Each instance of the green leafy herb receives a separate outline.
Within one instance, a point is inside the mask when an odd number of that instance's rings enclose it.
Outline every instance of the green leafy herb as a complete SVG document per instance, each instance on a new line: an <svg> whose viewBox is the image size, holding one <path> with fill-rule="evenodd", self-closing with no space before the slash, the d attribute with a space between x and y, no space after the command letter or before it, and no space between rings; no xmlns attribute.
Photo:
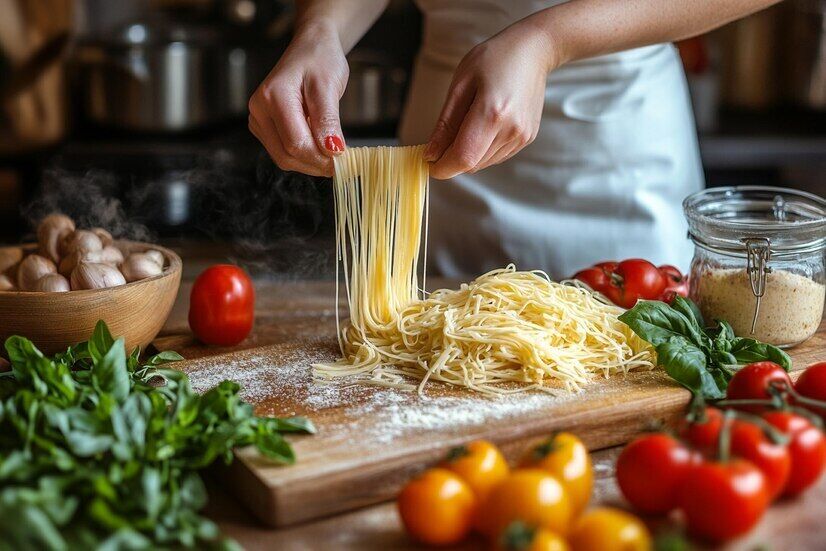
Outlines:
<svg viewBox="0 0 826 551"><path fill-rule="evenodd" d="M127 356L122 339L114 339L104 323L99 322L90 340L48 359L26 338L15 336L5 342L12 369L0 377L0 550L234 548L232 541L222 540L215 524L198 514L208 499L198 471L219 459L231 461L233 447L254 445L266 456L278 462L291 463L296 459L282 432L315 432L311 422L303 418L261 418L254 416L252 407L238 398L239 386L227 380L200 396L192 391L187 375L163 365L183 358L173 352L164 352L141 362L138 348Z"/></svg>
<svg viewBox="0 0 826 551"><path fill-rule="evenodd" d="M672 305L657 301L640 301L631 309L620 315L619 319L627 325L640 337L654 346L658 356L658 362L672 378L696 394L706 399L720 399L725 397L726 389L735 369L739 366L759 361L773 361L788 371L791 367L790 357L782 350L774 346L751 339L736 337L730 324L722 320L716 320L717 326L713 328L704 328L705 320L697 307L692 301L676 296Z"/></svg>

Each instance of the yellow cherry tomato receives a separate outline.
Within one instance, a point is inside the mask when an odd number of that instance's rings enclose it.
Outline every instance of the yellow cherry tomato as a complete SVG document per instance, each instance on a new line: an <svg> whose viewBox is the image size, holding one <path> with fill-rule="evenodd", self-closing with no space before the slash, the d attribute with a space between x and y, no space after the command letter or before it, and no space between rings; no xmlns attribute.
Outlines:
<svg viewBox="0 0 826 551"><path fill-rule="evenodd" d="M529 525L544 528L562 535L566 533L572 517L571 509L565 489L557 479L545 471L537 469L517 469L490 491L486 500L481 506L478 524L480 531L490 538L495 538L514 521L521 521Z"/></svg>
<svg viewBox="0 0 826 551"><path fill-rule="evenodd" d="M501 551L569 551L570 549L565 539L553 532L546 529L533 527L519 521L510 524L505 530L499 538L497 549Z"/></svg>
<svg viewBox="0 0 826 551"><path fill-rule="evenodd" d="M463 479L476 494L480 501L486 497L491 488L503 480L510 472L509 466L502 454L496 446L485 440L479 440L451 449L445 461L439 466L455 473Z"/></svg>
<svg viewBox="0 0 826 551"><path fill-rule="evenodd" d="M572 551L648 551L653 548L650 534L644 523L634 515L618 509L607 507L600 507L589 511L576 522L568 539Z"/></svg>
<svg viewBox="0 0 826 551"><path fill-rule="evenodd" d="M477 498L469 486L455 473L439 468L434 468L411 480L402 490L397 501L400 517L408 533L420 542L431 545L446 545L460 542L467 536L471 528L477 506Z"/></svg>
<svg viewBox="0 0 826 551"><path fill-rule="evenodd" d="M570 433L562 432L554 435L529 450L521 460L520 467L537 468L544 470L558 478L567 491L574 516L578 516L585 508L590 500L593 484L593 468L587 448L577 437Z"/></svg>

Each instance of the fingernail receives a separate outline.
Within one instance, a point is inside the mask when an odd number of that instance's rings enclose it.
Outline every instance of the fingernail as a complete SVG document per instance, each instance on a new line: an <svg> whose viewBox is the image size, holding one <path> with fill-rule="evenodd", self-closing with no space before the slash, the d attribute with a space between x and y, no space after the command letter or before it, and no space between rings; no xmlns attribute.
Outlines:
<svg viewBox="0 0 826 551"><path fill-rule="evenodd" d="M344 151L344 145L343 141L339 136L335 135L328 135L324 140L324 145L327 150L336 153Z"/></svg>

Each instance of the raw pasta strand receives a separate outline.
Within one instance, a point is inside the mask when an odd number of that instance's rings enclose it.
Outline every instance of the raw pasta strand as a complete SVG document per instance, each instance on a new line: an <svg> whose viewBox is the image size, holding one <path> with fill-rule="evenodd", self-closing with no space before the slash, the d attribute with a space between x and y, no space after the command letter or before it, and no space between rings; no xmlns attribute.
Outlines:
<svg viewBox="0 0 826 551"><path fill-rule="evenodd" d="M315 378L324 381L344 376L377 385L423 390L429 381L437 381L491 394L537 389L552 392L579 390L595 376L608 376L636 369L653 369L655 360L653 350L616 318L624 310L602 301L584 287L552 282L543 271L519 272L513 265L486 273L456 290L440 289L426 295L418 286L420 248L427 243L428 171L421 146L404 147L350 148L335 159L336 248L344 278L350 312L350 323L342 326L337 319L342 358L335 363L314 365Z"/></svg>

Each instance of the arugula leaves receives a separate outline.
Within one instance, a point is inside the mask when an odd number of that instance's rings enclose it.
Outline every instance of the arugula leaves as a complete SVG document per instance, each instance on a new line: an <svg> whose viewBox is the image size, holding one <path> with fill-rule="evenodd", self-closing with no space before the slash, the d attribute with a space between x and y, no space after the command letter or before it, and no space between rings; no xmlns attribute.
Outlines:
<svg viewBox="0 0 826 551"><path fill-rule="evenodd" d="M619 316L619 320L626 324L640 337L654 346L658 356L658 362L672 378L690 390L706 399L720 399L724 397L735 367L759 361L772 361L780 365L787 371L791 368L791 359L784 351L774 346L751 339L736 337L730 324L722 320L716 320L717 327L705 329L705 321L697 306L691 301L677 295L671 305L657 301L640 301L631 309Z"/></svg>
<svg viewBox="0 0 826 551"><path fill-rule="evenodd" d="M255 417L251 406L238 398L239 386L227 380L201 396L192 391L187 375L163 365L183 358L174 352L163 352L141 362L138 348L127 356L122 339L114 339L103 322L99 322L90 340L47 359L29 340L15 335L5 342L12 369L0 377L0 550L235 548L234 542L222 540L215 524L197 513L208 501L205 487L197 471L220 459L231 461L233 447L254 445L266 456L278 462L292 463L296 457L282 433L316 431L309 420L298 417L284 419Z"/></svg>

